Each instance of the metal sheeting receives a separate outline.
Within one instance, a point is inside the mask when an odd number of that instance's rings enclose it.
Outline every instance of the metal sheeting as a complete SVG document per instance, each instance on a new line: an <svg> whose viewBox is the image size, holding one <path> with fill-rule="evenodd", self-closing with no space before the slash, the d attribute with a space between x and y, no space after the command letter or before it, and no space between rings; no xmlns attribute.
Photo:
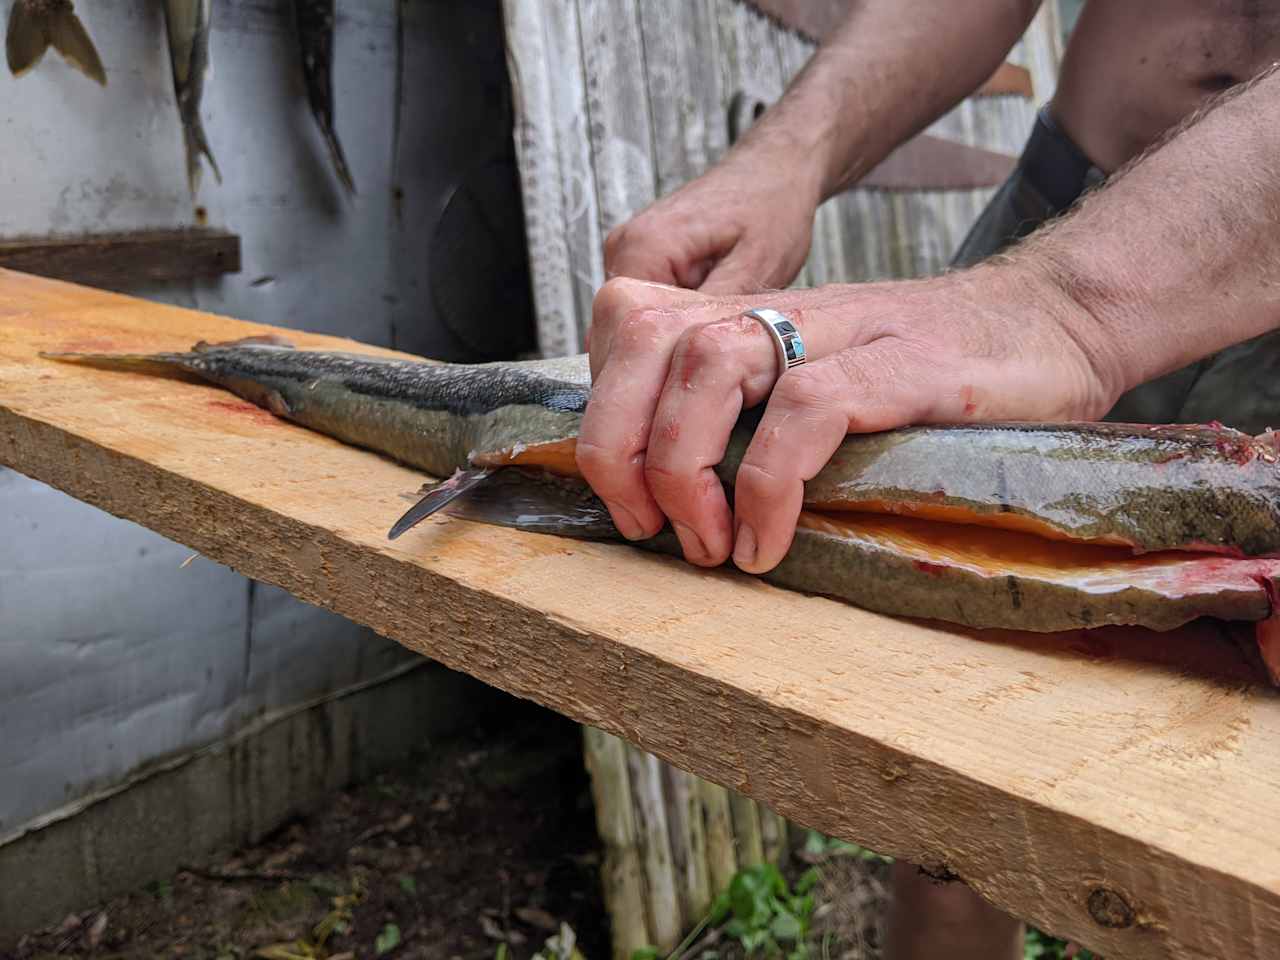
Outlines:
<svg viewBox="0 0 1280 960"><path fill-rule="evenodd" d="M399 155L394 157L397 0L339 0L335 44L336 121L361 193L349 201L334 178L305 103L289 4L228 0L216 4L203 116L225 182L205 176L199 199L210 223L242 235L244 272L215 282L137 289L140 295L249 319L340 334L439 357L461 357L463 346L436 321L425 274L437 214L471 162L511 151L497 4L408 5ZM202 559L181 566L191 551L10 472L0 473L0 839L163 758L224 738L251 718L388 672L412 654L370 632ZM152 0L95 0L78 8L105 62L109 83L104 91L51 54L21 80L0 73L6 161L0 173L0 236L115 231L194 224L160 6ZM510 211L510 228L519 231L519 208ZM397 188L402 209L414 215L396 219Z"/></svg>

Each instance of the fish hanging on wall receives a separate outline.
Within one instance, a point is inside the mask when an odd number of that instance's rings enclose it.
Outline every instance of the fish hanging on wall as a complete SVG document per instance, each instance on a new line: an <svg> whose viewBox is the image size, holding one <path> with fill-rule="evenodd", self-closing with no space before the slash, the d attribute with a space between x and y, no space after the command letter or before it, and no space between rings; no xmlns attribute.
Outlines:
<svg viewBox="0 0 1280 960"><path fill-rule="evenodd" d="M334 0L294 0L293 4L307 93L311 111L326 143L337 177L351 194L357 193L354 181L334 126L334 105L332 81L332 58L335 15Z"/></svg>
<svg viewBox="0 0 1280 960"><path fill-rule="evenodd" d="M74 67L103 86L107 83L103 64L87 31L74 10L72 0L13 0L6 34L6 52L9 69L14 76L21 76L36 66L51 45Z"/></svg>
<svg viewBox="0 0 1280 960"><path fill-rule="evenodd" d="M184 134L188 180L192 198L197 194L202 169L201 156L207 160L217 180L221 184L221 174L207 141L200 114L204 83L209 63L208 49L212 0L164 0L164 7L175 94Z"/></svg>

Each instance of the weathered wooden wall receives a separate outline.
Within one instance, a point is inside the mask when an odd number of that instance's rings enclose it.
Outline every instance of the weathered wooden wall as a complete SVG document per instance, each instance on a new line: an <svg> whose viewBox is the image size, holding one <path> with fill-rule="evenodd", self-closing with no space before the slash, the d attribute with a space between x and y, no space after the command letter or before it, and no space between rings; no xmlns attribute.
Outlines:
<svg viewBox="0 0 1280 960"><path fill-rule="evenodd" d="M815 42L738 0L504 0L509 60L517 109L515 135L521 170L540 349L545 356L581 353L594 293L603 281L603 237L637 211L707 169L729 148L731 113L774 102L815 51ZM613 920L617 958L646 942L670 949L736 868L782 852L786 824L763 807L669 767L599 731L586 731L586 753L596 784L597 816L607 852L604 882ZM994 189L940 192L855 189L824 204L817 213L811 254L796 284L803 286L927 274L941 270ZM1051 92L1060 50L1056 6L1048 2L1008 59L1030 72L1034 97L1003 95L970 98L930 127L928 134L1010 155L1020 153L1038 105ZM827 17L809 19L814 32Z"/></svg>

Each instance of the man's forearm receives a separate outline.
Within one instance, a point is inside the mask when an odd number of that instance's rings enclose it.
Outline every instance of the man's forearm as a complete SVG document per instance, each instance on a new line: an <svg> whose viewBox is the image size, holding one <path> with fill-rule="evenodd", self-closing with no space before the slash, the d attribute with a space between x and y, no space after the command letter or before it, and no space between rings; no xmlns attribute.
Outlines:
<svg viewBox="0 0 1280 960"><path fill-rule="evenodd" d="M1280 74L1275 67L1248 85L1225 95L1160 145L1119 172L1107 186L1088 196L1075 212L1016 247L1004 260L1047 276L1079 308L1077 329L1082 343L1119 392L1280 325Z"/></svg>
<svg viewBox="0 0 1280 960"><path fill-rule="evenodd" d="M804 166L808 179L823 199L849 187L900 144L947 111L988 78L1026 28L1040 0L971 0L960 8L932 0L852 0L849 12L781 99L744 138L740 153L777 149Z"/></svg>

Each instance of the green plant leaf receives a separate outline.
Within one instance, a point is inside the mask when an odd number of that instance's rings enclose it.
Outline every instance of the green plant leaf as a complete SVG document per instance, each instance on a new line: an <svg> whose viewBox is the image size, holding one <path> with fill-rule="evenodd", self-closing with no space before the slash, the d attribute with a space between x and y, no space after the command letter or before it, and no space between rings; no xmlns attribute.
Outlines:
<svg viewBox="0 0 1280 960"><path fill-rule="evenodd" d="M747 932L739 939L746 953L753 953L763 945L767 941L769 934L767 929L756 929Z"/></svg>
<svg viewBox="0 0 1280 960"><path fill-rule="evenodd" d="M376 937L374 945L376 955L380 956L399 946L401 939L401 933L399 927L393 923L387 923Z"/></svg>
<svg viewBox="0 0 1280 960"><path fill-rule="evenodd" d="M769 929L772 936L779 940L797 941L802 938L804 931L804 926L798 917L788 912L782 912L773 917Z"/></svg>
<svg viewBox="0 0 1280 960"><path fill-rule="evenodd" d="M820 871L815 867L811 867L802 874L796 881L793 888L794 893L801 895L809 893L819 882L821 875Z"/></svg>
<svg viewBox="0 0 1280 960"><path fill-rule="evenodd" d="M722 890L713 901L709 911L709 923L713 926L718 926L724 922L731 912L731 900L728 890Z"/></svg>
<svg viewBox="0 0 1280 960"><path fill-rule="evenodd" d="M507 943L503 942L497 945L494 956L494 960L509 960L509 954L510 952Z"/></svg>
<svg viewBox="0 0 1280 960"><path fill-rule="evenodd" d="M660 954L656 947L650 946L644 946L633 950L630 956L630 960L659 960Z"/></svg>
<svg viewBox="0 0 1280 960"><path fill-rule="evenodd" d="M398 879L398 883L401 890L407 894L413 894L417 892L416 879L410 875L401 875Z"/></svg>

